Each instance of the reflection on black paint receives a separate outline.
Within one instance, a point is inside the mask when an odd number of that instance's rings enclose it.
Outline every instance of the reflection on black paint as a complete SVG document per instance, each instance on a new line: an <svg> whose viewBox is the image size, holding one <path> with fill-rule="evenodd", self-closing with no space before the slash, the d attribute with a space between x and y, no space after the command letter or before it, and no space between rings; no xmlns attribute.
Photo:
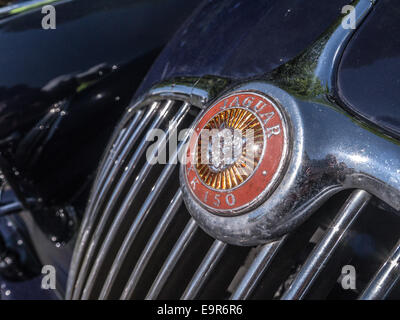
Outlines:
<svg viewBox="0 0 400 320"><path fill-rule="evenodd" d="M341 96L352 110L371 121L383 127L395 136L400 137L400 36L400 25L399 21L400 11L400 1L380 0L368 18L356 33L352 41L345 52L339 71L339 92Z"/></svg>

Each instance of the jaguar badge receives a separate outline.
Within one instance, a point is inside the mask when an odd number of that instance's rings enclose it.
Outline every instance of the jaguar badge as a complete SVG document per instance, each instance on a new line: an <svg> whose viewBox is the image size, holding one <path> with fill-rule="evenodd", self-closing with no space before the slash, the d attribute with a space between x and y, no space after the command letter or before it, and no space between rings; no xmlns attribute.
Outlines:
<svg viewBox="0 0 400 320"><path fill-rule="evenodd" d="M220 99L213 104L196 123L193 134L189 142L187 152L187 159L184 169L185 183L195 201L208 211L214 214L225 216L234 216L243 214L256 207L267 199L278 183L287 157L288 141L288 132L287 123L282 109L268 96L249 91L234 93Z"/></svg>

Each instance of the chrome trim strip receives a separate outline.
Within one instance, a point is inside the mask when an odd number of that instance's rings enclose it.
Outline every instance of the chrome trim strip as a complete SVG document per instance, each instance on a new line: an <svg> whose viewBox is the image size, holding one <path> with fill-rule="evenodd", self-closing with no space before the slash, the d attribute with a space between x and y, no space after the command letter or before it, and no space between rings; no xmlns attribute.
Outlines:
<svg viewBox="0 0 400 320"><path fill-rule="evenodd" d="M195 299L200 290L201 290L210 276L216 266L220 260L223 254L227 247L227 244L217 240L213 242L213 243L191 280L181 298L181 300L191 300Z"/></svg>
<svg viewBox="0 0 400 320"><path fill-rule="evenodd" d="M388 258L375 275L362 294L359 298L361 300L381 300L386 298L394 287L399 283L400 277L400 240L399 240Z"/></svg>
<svg viewBox="0 0 400 320"><path fill-rule="evenodd" d="M179 259L182 255L185 249L191 241L196 232L198 228L197 224L194 219L190 219L181 235L177 241L174 247L171 251L168 257L164 263L151 287L145 299L150 300L156 299L164 286L177 263Z"/></svg>
<svg viewBox="0 0 400 320"><path fill-rule="evenodd" d="M97 225L96 228L84 257L75 285L75 291L74 289L73 299L78 299L81 293L90 262L93 256L102 232L105 226L107 219L119 196L122 190L125 186L136 166L139 158L143 155L149 142L144 137L128 164L128 170L124 171L107 204L106 208L103 210L100 221ZM149 130L151 130L159 127L166 115L174 103L169 99L162 108L158 116L154 120ZM98 213L98 206L96 206L92 212L92 217L87 228L86 232L90 233L94 222L94 218ZM104 200L105 190L99 195L98 202Z"/></svg>
<svg viewBox="0 0 400 320"><path fill-rule="evenodd" d="M123 300L129 299L132 295L139 281L141 276L146 268L151 258L167 229L175 216L183 201L182 196L182 192L179 188L167 209L163 215L153 233L142 252L140 257L137 262L124 289L120 299Z"/></svg>
<svg viewBox="0 0 400 320"><path fill-rule="evenodd" d="M336 83L338 66L345 49L350 39L374 6L377 0L357 0L350 3L354 8L356 29L345 29L341 24L343 17L340 17L338 22L334 24L337 26L331 34L327 37L326 34L322 36L321 40L316 42L315 45L310 48L306 54L313 55L313 52L319 51L322 46L324 46L317 58L316 65L314 72L314 77L320 81L323 87L327 87L331 93L336 85Z"/></svg>
<svg viewBox="0 0 400 320"><path fill-rule="evenodd" d="M205 105L230 84L231 80L223 78L210 76L204 76L199 78L185 77L187 78L176 78L169 81L165 81L152 87L149 93L145 97L145 99L151 99L152 96L157 96L166 99L171 99L184 100L188 101L191 105L204 110L207 106Z"/></svg>
<svg viewBox="0 0 400 320"><path fill-rule="evenodd" d="M101 299L107 298L113 282L125 259L127 254L146 218L147 214L154 204L168 180L177 165L178 156L185 145L185 141L189 135L188 131L183 142L179 146L171 158L169 163L165 166L161 174L154 185L139 211L130 228L119 250L107 277L100 296ZM89 276L82 298L87 298L90 293L110 245L118 231L119 227L122 223L129 210L130 205L137 195L143 182L152 168L152 165L148 161L143 167L134 184L129 192L120 208L106 239L104 242ZM185 102L175 117L173 121L177 126L171 130L176 129L184 118L190 109L191 105ZM153 149L152 157L156 155L159 151L159 146L166 147L166 142L159 140L158 146Z"/></svg>
<svg viewBox="0 0 400 320"><path fill-rule="evenodd" d="M261 250L254 259L248 270L240 282L234 293L231 295L230 300L243 300L248 299L254 290L256 286L270 265L277 253L286 241L286 236L281 239L262 246Z"/></svg>
<svg viewBox="0 0 400 320"><path fill-rule="evenodd" d="M346 233L371 199L371 195L367 192L363 190L355 190L349 197L334 220L329 227L320 243L314 248L286 293L282 296L282 300L292 300L303 299L320 273L322 271L336 249L340 245L343 238Z"/></svg>
<svg viewBox="0 0 400 320"><path fill-rule="evenodd" d="M19 202L11 202L13 203L8 203L0 206L0 217L1 217L23 210L23 207L21 203Z"/></svg>

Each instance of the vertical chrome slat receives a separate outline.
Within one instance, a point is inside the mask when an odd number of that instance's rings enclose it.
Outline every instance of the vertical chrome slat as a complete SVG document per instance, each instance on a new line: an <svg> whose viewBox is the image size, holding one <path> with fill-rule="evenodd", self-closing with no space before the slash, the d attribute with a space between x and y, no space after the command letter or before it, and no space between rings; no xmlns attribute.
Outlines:
<svg viewBox="0 0 400 320"><path fill-rule="evenodd" d="M141 170L134 183L121 206L101 248L89 275L82 297L82 299L86 299L90 294L93 286L106 256L109 248L128 212L132 202L136 197L144 181L148 175L153 165L148 160ZM135 237L137 232L141 227L148 211L153 206L161 191L177 164L177 160L178 154L184 145L183 141L179 148L171 158L170 163L166 165L162 173L156 182L134 221L131 227L130 231L126 237L122 246L118 253L107 278L108 279L115 277L119 268L123 262L129 248ZM177 126L169 129L175 130L183 120L190 108L189 103L184 103L171 122ZM153 158L166 147L166 141L160 139L154 148L150 157ZM93 246L97 246L101 232L105 226L105 218L100 221L98 226L99 232L99 236L94 237L93 242ZM107 279L101 294L107 296L104 292L108 292L110 288L106 285L110 283ZM103 218L109 214L106 208Z"/></svg>
<svg viewBox="0 0 400 320"><path fill-rule="evenodd" d="M155 250L158 246L167 229L175 216L179 208L182 204L183 199L181 189L178 190L167 209L163 215L154 231L139 258L136 264L124 289L120 299L123 300L129 299L132 295L135 289Z"/></svg>
<svg viewBox="0 0 400 320"><path fill-rule="evenodd" d="M67 288L66 299L72 299L76 278L79 271L77 268L79 268L81 260L83 256L84 251L91 232L91 228L88 228L88 225L95 220L97 216L92 214L92 209L97 201L98 197L97 189L104 185L98 183L98 178L94 185L94 188L89 199L88 206L85 212L76 244L69 273ZM159 105L159 102L154 102L150 107L133 134L130 140L134 144L146 127L151 120L153 116ZM128 118L123 120L122 123L124 123L129 120L129 116ZM102 165L106 164L104 160ZM141 113L143 111L138 111Z"/></svg>
<svg viewBox="0 0 400 320"><path fill-rule="evenodd" d="M183 300L190 300L195 298L206 282L222 256L227 246L227 244L220 241L216 240L212 245L190 282L186 289L181 298Z"/></svg>
<svg viewBox="0 0 400 320"><path fill-rule="evenodd" d="M128 164L128 169L123 174L115 188L104 211L102 213L101 218L84 257L75 285L74 292L72 296L73 299L78 299L81 293L88 269L89 263L93 256L99 239L111 210L117 200L119 195L125 186L139 159L145 151L146 147L149 143L144 137ZM153 121L149 130L157 129L174 103L169 99L162 108L162 109L158 116ZM99 195L98 201L104 200L105 191L111 186L107 185ZM89 222L85 232L89 233L93 226L94 218ZM98 204L91 213L92 217L98 216L97 215ZM88 236L86 241L89 241Z"/></svg>
<svg viewBox="0 0 400 320"><path fill-rule="evenodd" d="M90 199L88 207L86 211L90 217L94 213L103 199L101 195L105 194L110 186L110 182L114 180L116 174L121 167L120 164L124 161L127 154L132 148L147 126L153 118L161 103L156 101L152 103L142 120L140 121L139 125L135 126L136 122L136 119L141 117L143 110L138 111L137 117L135 117L128 129L134 129L134 132L127 131L125 137L130 139L125 143L120 145L122 151L119 150L115 155L119 155L117 160L107 161L104 163L104 167L109 166L111 168L106 168L99 173L96 182L95 181L93 192ZM109 174L108 172L112 167L112 170ZM107 177L108 179L104 181Z"/></svg>
<svg viewBox="0 0 400 320"><path fill-rule="evenodd" d="M263 245L260 251L254 259L250 266L248 270L240 282L234 293L230 297L231 300L243 300L248 299L254 290L259 281L262 277L273 260L279 250L285 242L286 237L281 239L274 242Z"/></svg>
<svg viewBox="0 0 400 320"><path fill-rule="evenodd" d="M126 113L124 115L121 121L117 126L110 140L110 142L107 146L105 150L110 153L112 149L115 149L113 145L123 146L117 142L117 139L122 138L126 135L126 125L127 127L128 122L132 121L132 115L133 107L130 107ZM93 186L96 187L97 184L101 176L101 172L109 161L110 160L108 155L104 155L99 165L99 171L96 175L96 177ZM142 109L135 112L136 117L138 114L140 118L143 114L143 110ZM90 199L92 199L92 197L96 188L93 188L92 191ZM125 133L125 134L121 135L121 131L125 130Z"/></svg>
<svg viewBox="0 0 400 320"><path fill-rule="evenodd" d="M108 192L112 182L115 178L115 176L121 168L123 163L126 159L128 153L136 142L156 112L160 104L159 102L154 102L138 126L138 122L143 114L143 110L136 111L136 115L129 125L125 130L125 132L118 143L117 147L113 153L110 150L110 154L107 158L107 160L98 175L98 179L94 184L93 192L91 198L96 199L96 201L90 201L86 212L95 213L102 202L103 198L101 195Z"/></svg>
<svg viewBox="0 0 400 320"><path fill-rule="evenodd" d="M313 283L325 266L329 259L340 243L347 231L368 203L371 197L369 193L363 190L356 190L351 194L335 219L326 232L323 238L320 242L314 249L300 270L298 274L289 288L282 298L284 300L303 299Z"/></svg>
<svg viewBox="0 0 400 320"><path fill-rule="evenodd" d="M125 116L118 128L114 133L108 146L106 150L113 149L119 144L124 134L119 131L119 129L125 127L121 124L126 124L129 119L130 121L130 116L125 115ZM93 188L89 197L88 205L90 206L94 199L98 189L98 182L100 178L100 174L98 173L95 179L93 184ZM71 299L72 290L74 277L72 277L72 271L70 276L68 277L66 294L65 299ZM104 156L99 166L100 170L102 169L109 160L107 156ZM82 226L86 226L89 217L86 214L82 222ZM77 253L75 249L72 257L72 261L75 261ZM79 233L77 244L81 239L81 233ZM87 212L87 210L84 211Z"/></svg>
<svg viewBox="0 0 400 320"><path fill-rule="evenodd" d="M366 288L362 294L359 298L361 300L382 300L386 298L395 286L399 282L400 278L400 240L391 253L389 257L381 267Z"/></svg>
<svg viewBox="0 0 400 320"><path fill-rule="evenodd" d="M182 255L185 249L192 239L198 227L194 219L191 218L187 224L185 228L163 265L152 285L145 299L148 300L156 299L164 286L176 265L178 261Z"/></svg>
<svg viewBox="0 0 400 320"><path fill-rule="evenodd" d="M142 121L141 125L138 126L139 121L143 113L143 110L139 110L134 117L128 127L125 131L120 140L116 142L116 148L112 151L110 151L110 155L107 157L107 161L99 173L99 178L95 186L98 186L97 191L102 186L105 179L109 174L110 169L114 165L116 168L125 159L127 151L129 150L129 146L132 146L137 140L141 133L137 130L141 131L145 129L146 121ZM154 109L158 108L158 104L154 103ZM149 110L152 111L152 106ZM95 198L97 195L96 191Z"/></svg>
<svg viewBox="0 0 400 320"><path fill-rule="evenodd" d="M151 119L152 119L160 104L160 102L154 102L143 120L140 124L135 133L131 137L128 143L125 145L123 150L119 157L118 156L117 162L112 169L111 173L107 177L106 181L99 182L101 189L97 195L96 200L93 205L89 207L91 214L94 216L104 200L104 196L109 190L111 186L122 166L121 165L125 160L125 158L134 145L136 144L137 140L147 126ZM149 129L150 130L158 128L170 106L167 104L165 104L158 117L154 119ZM130 160L129 164L136 163L138 158L145 152L140 149L139 148L144 147L149 143L144 138L138 148L138 149L132 157ZM123 177L129 176L129 172L125 171ZM134 166L130 169L133 170Z"/></svg>
<svg viewBox="0 0 400 320"><path fill-rule="evenodd" d="M96 192L98 189L99 185L98 185L100 180L101 181L104 175L104 172L109 170L110 164L110 163L114 162L118 151L117 150L122 146L121 142L126 136L127 132L127 128L123 128L114 143L112 144L111 149L107 151L106 157L105 155L106 160L103 165L103 166L99 167L98 174L97 172L96 177L93 186L94 186L93 191L93 197L96 197Z"/></svg>

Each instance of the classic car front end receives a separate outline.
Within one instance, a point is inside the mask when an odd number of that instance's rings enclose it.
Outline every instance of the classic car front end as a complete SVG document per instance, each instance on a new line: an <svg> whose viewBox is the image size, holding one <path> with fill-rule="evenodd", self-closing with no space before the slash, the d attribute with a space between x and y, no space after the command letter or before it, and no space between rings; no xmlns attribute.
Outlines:
<svg viewBox="0 0 400 320"><path fill-rule="evenodd" d="M22 13L0 15L0 40L2 44L0 100L0 165L2 172L0 219L0 263L1 297L5 299L230 299L234 300L251 299L398 299L400 295L400 120L398 110L400 86L399 4L392 0L350 0L186 1L61 1L52 2L59 18L56 30L41 30L41 3ZM47 278L47 272L57 274L54 284Z"/></svg>

